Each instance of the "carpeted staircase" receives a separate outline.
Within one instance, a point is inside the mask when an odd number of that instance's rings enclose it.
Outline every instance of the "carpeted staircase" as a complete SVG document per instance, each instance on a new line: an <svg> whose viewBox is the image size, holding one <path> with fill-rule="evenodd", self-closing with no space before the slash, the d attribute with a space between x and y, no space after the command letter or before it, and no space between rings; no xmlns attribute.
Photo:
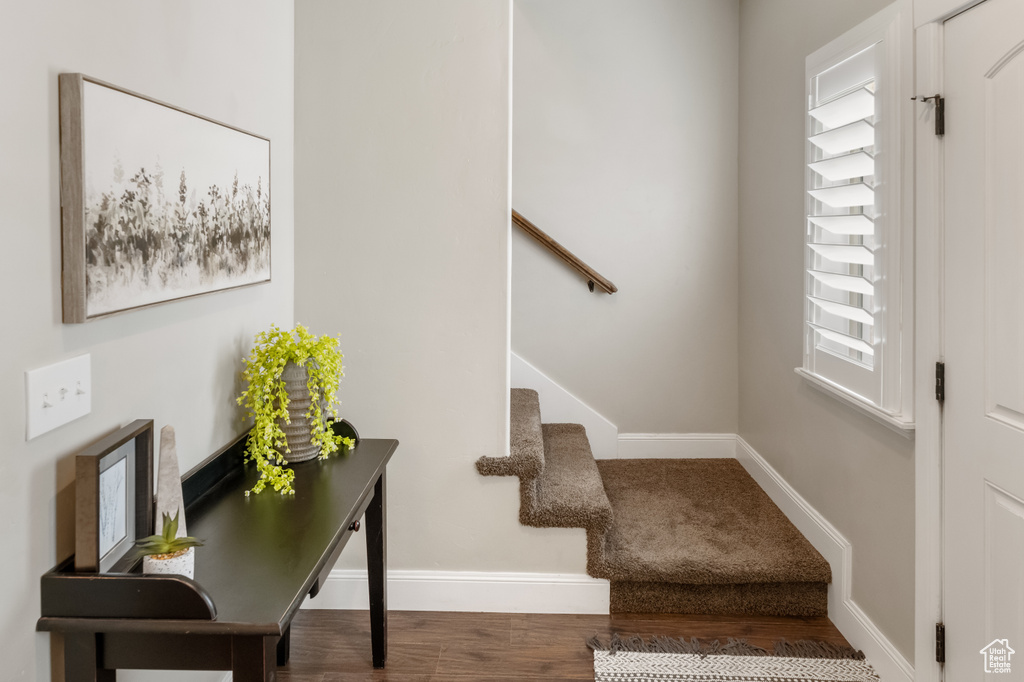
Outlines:
<svg viewBox="0 0 1024 682"><path fill-rule="evenodd" d="M594 460L583 426L576 424L542 424L537 392L527 389L512 389L511 414L511 457L481 457L476 466L482 475L514 475L520 478L520 523L534 527L577 527L587 529L588 574L611 581L611 612L786 615L803 616L826 615L830 566L798 531L735 459L674 459Z"/></svg>

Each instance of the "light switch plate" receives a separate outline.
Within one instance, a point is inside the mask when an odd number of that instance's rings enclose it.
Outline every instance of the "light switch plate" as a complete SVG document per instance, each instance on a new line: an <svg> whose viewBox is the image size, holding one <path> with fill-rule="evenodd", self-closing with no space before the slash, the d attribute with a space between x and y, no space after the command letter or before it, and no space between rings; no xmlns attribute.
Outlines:
<svg viewBox="0 0 1024 682"><path fill-rule="evenodd" d="M90 413L91 409L91 356L86 354L68 360L25 372L26 379L27 421L26 438L29 440Z"/></svg>

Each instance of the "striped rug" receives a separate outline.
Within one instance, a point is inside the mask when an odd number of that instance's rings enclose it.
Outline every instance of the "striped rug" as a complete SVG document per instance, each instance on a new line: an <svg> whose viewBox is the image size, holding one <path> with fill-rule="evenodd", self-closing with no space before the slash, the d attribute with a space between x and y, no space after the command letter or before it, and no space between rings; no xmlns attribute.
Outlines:
<svg viewBox="0 0 1024 682"><path fill-rule="evenodd" d="M658 637L648 640L637 638L624 639L614 634L607 644L595 637L587 642L594 651L595 682L879 682L880 679L859 651L826 643L801 641L793 643L782 641L775 644L771 652L739 640L729 639L726 643Z"/></svg>

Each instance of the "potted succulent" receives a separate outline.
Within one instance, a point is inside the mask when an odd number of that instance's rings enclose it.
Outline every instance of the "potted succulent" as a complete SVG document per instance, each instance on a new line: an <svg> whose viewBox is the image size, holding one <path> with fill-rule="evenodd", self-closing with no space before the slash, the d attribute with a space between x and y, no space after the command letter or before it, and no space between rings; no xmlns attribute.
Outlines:
<svg viewBox="0 0 1024 682"><path fill-rule="evenodd" d="M161 534L156 534L137 540L137 552L143 557L143 574L179 574L190 578L194 578L194 548L203 544L200 540L190 536L177 537L180 516L177 512L172 519L168 513L163 513L163 529Z"/></svg>
<svg viewBox="0 0 1024 682"><path fill-rule="evenodd" d="M294 471L286 465L319 457L323 459L343 447L347 450L355 446L353 439L335 434L328 420L338 418L337 390L342 376L342 355L337 337L313 335L301 324L291 331L284 331L275 326L257 335L250 355L245 359L244 376L248 386L237 399L255 421L247 442L246 457L255 462L261 476L250 491L259 494L268 484L281 494L293 494Z"/></svg>

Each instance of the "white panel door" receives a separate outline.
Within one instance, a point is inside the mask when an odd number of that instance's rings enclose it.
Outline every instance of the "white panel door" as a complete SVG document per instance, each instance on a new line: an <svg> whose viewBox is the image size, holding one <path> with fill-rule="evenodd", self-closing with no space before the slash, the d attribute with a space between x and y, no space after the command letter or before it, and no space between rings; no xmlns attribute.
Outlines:
<svg viewBox="0 0 1024 682"><path fill-rule="evenodd" d="M944 407L944 602L947 648L946 681L963 682L987 680L1024 680L1024 0L989 0L946 22L944 60L946 107L945 164L946 260L945 277L946 399Z"/></svg>

